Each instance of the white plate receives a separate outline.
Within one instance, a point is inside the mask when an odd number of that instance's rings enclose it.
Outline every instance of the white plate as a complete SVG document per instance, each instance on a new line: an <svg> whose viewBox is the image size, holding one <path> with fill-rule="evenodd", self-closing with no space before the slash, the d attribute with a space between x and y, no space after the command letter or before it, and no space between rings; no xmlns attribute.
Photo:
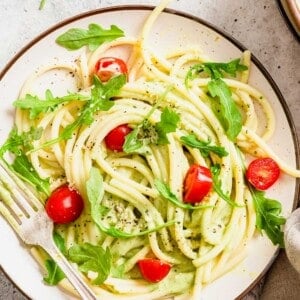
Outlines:
<svg viewBox="0 0 300 300"><path fill-rule="evenodd" d="M85 28L92 22L102 24L103 28L115 24L124 30L127 36L137 36L146 18L150 12L151 7L116 7L94 11L78 16L59 24L38 37L17 54L0 75L0 93L1 97L0 110L1 127L0 132L0 142L3 143L13 123L13 112L11 104L16 98L24 80L39 66L51 63L58 57L63 60L70 61L70 56L76 57L79 52L69 52L56 44L55 39L58 35L73 27ZM244 47L219 30L199 19L192 16L169 10L161 15L153 28L151 36L151 44L156 51L168 51L181 45L194 44L200 45L204 53L209 55L212 60L221 61L227 61L240 56ZM57 288L44 285L40 268L23 245L19 241L12 230L1 217L0 222L0 234L1 238L0 257L1 266L18 287L33 299L62 299L67 296ZM251 243L248 257L243 263L226 275L208 286L203 291L203 299L232 299L246 294L258 281L267 270L276 256L277 248L265 237L257 236ZM266 95L275 111L277 122L276 133L270 142L273 149L288 163L292 166L298 165L298 150L296 142L294 127L286 104L271 77L257 60L253 58L250 81L254 86ZM281 200L284 211L284 215L288 215L295 206L298 190L296 180L287 176L282 176L280 182L268 192L269 196ZM44 86L45 90L50 86Z"/></svg>

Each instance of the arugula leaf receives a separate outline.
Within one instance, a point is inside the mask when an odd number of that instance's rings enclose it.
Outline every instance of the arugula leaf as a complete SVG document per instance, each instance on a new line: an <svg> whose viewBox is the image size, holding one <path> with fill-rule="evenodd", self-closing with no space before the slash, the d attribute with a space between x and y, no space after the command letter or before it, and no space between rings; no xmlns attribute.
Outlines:
<svg viewBox="0 0 300 300"><path fill-rule="evenodd" d="M240 58L232 60L231 61L227 63L223 63L207 62L201 64L197 64L191 67L188 72L186 76L185 81L186 87L188 82L188 81L193 79L197 77L200 73L204 72L210 76L211 78L216 79L224 77L224 72L226 75L226 73L234 77L236 77L237 70L238 71L243 71L248 69L246 65L240 64Z"/></svg>
<svg viewBox="0 0 300 300"><path fill-rule="evenodd" d="M220 78L224 76L224 73L226 73L232 76L232 77L236 77L236 73L239 71L243 71L248 69L246 65L240 64L240 58L229 61L231 62L225 63L220 63L208 62L204 63L204 71L209 74L213 78Z"/></svg>
<svg viewBox="0 0 300 300"><path fill-rule="evenodd" d="M53 259L47 259L45 262L45 266L47 270L48 274L43 279L47 284L53 286L58 284L61 280L65 278L65 274L64 273L55 262Z"/></svg>
<svg viewBox="0 0 300 300"><path fill-rule="evenodd" d="M199 149L203 157L208 157L210 153L210 152L214 153L220 157L223 157L228 155L228 153L225 149L224 147L210 145L211 141L209 139L207 142L201 141L197 138L197 136L193 134L190 134L186 136L182 136L180 139L183 143L185 145L190 147Z"/></svg>
<svg viewBox="0 0 300 300"><path fill-rule="evenodd" d="M110 272L112 277L117 278L124 278L125 270L125 264L120 264L122 265L116 266L112 265L111 270Z"/></svg>
<svg viewBox="0 0 300 300"><path fill-rule="evenodd" d="M11 131L9 135L9 136L5 142L0 148L0 157L4 157L3 156L6 151L10 151L10 152L15 154L16 155L20 155L23 151L24 150L25 152L33 148L32 141L40 139L41 136L44 129L40 127L38 128L31 127L28 132L23 132L20 134L18 134L17 130L18 129L14 126Z"/></svg>
<svg viewBox="0 0 300 300"><path fill-rule="evenodd" d="M100 110L103 111L107 111L114 105L114 101L111 100L112 97L117 95L119 91L126 82L126 76L123 74L118 76L112 77L107 83L103 84L95 74L93 80L94 86L91 91L91 98L86 102L81 111L78 118L72 123L66 126L59 136L55 139L49 141L40 146L41 148L49 146L54 144L62 140L67 140L71 138L73 133L76 129L82 125L89 125L93 122L95 113Z"/></svg>
<svg viewBox="0 0 300 300"><path fill-rule="evenodd" d="M130 153L135 152L143 153L145 149L146 143L147 145L146 139L141 139L139 136L141 135L140 132L144 126L144 122L140 123L142 124L136 126L130 133L126 135L125 140L123 147L123 151L126 153Z"/></svg>
<svg viewBox="0 0 300 300"><path fill-rule="evenodd" d="M102 210L101 206L101 202L104 194L103 181L102 175L98 169L93 167L90 172L90 176L86 183L86 188L88 200L91 206L91 215L92 219L99 229L108 235L118 238L128 238L145 235L154 232L158 231L163 228L174 224L176 222L174 221L167 222L161 225L154 228L142 231L135 233L128 233L118 229L114 227L106 227L101 221L103 208Z"/></svg>
<svg viewBox="0 0 300 300"><path fill-rule="evenodd" d="M198 205L194 206L189 204L186 204L179 200L175 194L171 191L169 186L160 180L156 179L155 178L154 184L160 195L165 199L169 201L175 205L181 208L186 209L194 210L206 208L210 208L213 206L207 205Z"/></svg>
<svg viewBox="0 0 300 300"><path fill-rule="evenodd" d="M123 146L124 152L129 153L135 152L142 153L146 152L146 146L152 143L161 145L170 143L169 142L166 135L167 133L176 131L177 124L180 119L177 113L168 108L164 108L161 114L161 121L153 125L150 123L149 118L154 112L155 110L166 96L168 92L173 88L169 85L159 98L155 104L147 114L144 118L141 123L136 126L134 130L125 137L125 142Z"/></svg>
<svg viewBox="0 0 300 300"><path fill-rule="evenodd" d="M63 253L66 257L68 253L67 250L67 248L66 247L64 238L56 231L54 231L53 234L53 239L56 245L62 253L62 255Z"/></svg>
<svg viewBox="0 0 300 300"><path fill-rule="evenodd" d="M57 285L60 281L66 277L64 273L59 267L53 259L46 259L45 264L48 274L43 279L47 284L52 285ZM62 253L66 256L67 252L64 239L63 238L60 234L55 231L54 230L53 237L54 241L56 245Z"/></svg>
<svg viewBox="0 0 300 300"><path fill-rule="evenodd" d="M46 2L46 0L42 0L40 1L39 10L42 10L43 9Z"/></svg>
<svg viewBox="0 0 300 300"><path fill-rule="evenodd" d="M134 233L128 233L118 229L114 227L110 227L106 228L102 226L102 231L106 233L106 234L116 238L129 238L141 236L146 235L151 233L156 232L166 227L168 227L174 224L175 224L175 220L170 220L172 221L166 222L163 224L150 229L145 230ZM99 222L97 224L99 227Z"/></svg>
<svg viewBox="0 0 300 300"><path fill-rule="evenodd" d="M37 189L39 191L43 193L47 196L51 195L50 194L50 185L49 178L45 179L43 179L40 177L27 157L24 153L21 154L16 156L13 162L9 167L21 177L21 179L27 182Z"/></svg>
<svg viewBox="0 0 300 300"><path fill-rule="evenodd" d="M87 30L78 28L73 28L68 30L68 31L57 37L56 42L61 46L69 50L76 50L82 47L87 45L91 51L95 50L99 46L105 42L109 42L124 36L124 32L119 28L115 25L111 25L110 29L103 29L100 25L91 23L93 24L89 24L89 25Z"/></svg>
<svg viewBox="0 0 300 300"><path fill-rule="evenodd" d="M79 270L85 273L92 271L98 273L97 278L92 283L99 285L103 283L107 278L110 273L112 260L112 256L108 247L104 250L101 246L93 245L89 243L85 243L80 245L75 244L69 249L68 256L69 260L78 264L79 266Z"/></svg>
<svg viewBox="0 0 300 300"><path fill-rule="evenodd" d="M89 99L89 98L90 97L79 94L70 94L63 97L53 97L53 96L50 90L45 91L45 99L40 99L39 97L30 95L31 94L26 94L25 98L23 99L18 99L12 103L14 106L24 110L29 110L29 118L31 119L35 119L41 112L45 113L51 110L52 111L59 105L65 102L73 101L76 100L85 101Z"/></svg>
<svg viewBox="0 0 300 300"><path fill-rule="evenodd" d="M237 106L231 96L231 92L229 88L225 82L219 78L217 79L212 79L208 84L208 89L212 97L214 97L215 102L218 109L215 109L215 112L221 121L226 132L227 137L231 140L234 141L240 132L242 127L242 117L240 112Z"/></svg>
<svg viewBox="0 0 300 300"><path fill-rule="evenodd" d="M126 75L118 75L120 76L113 77L105 84L102 83L96 75L93 79L94 86L91 91L91 99L86 103L81 112L78 118L71 124L67 126L62 133L60 137L64 139L69 139L76 128L83 124L89 125L93 122L95 113L100 110L103 111L107 111L115 104L110 98L116 95L124 84L126 83Z"/></svg>
<svg viewBox="0 0 300 300"><path fill-rule="evenodd" d="M282 229L281 231L281 226L286 223L286 219L281 215L282 207L280 202L276 200L272 199L266 198L264 192L255 189L249 184L249 188L253 199L254 205L256 212L256 226L260 231L264 231L274 245L278 245L282 248L284 248L284 235Z"/></svg>
<svg viewBox="0 0 300 300"><path fill-rule="evenodd" d="M126 135L125 140L123 147L124 152L129 153L135 152L140 153L145 153L147 149L146 148L147 145L152 144L158 144L159 136L158 132L156 129L156 125L151 124L148 118L153 112L154 111L152 108L151 110L143 120L142 122L135 127L133 131Z"/></svg>
<svg viewBox="0 0 300 300"><path fill-rule="evenodd" d="M221 180L219 178L220 173L221 169L219 164L215 164L209 169L211 169L213 184L214 191L225 201L230 205L236 207L242 207L242 205L239 205L230 199L229 195L225 194L222 188Z"/></svg>
<svg viewBox="0 0 300 300"><path fill-rule="evenodd" d="M277 200L265 197L265 192L256 189L250 184L248 180L245 180L251 194L256 214L256 228L260 231L264 231L274 245L278 245L282 248L284 248L284 234L282 230L282 225L285 225L286 219L281 215L282 207L281 203ZM244 176L246 172L246 167L239 148L236 145L237 153L238 153L243 167Z"/></svg>
<svg viewBox="0 0 300 300"><path fill-rule="evenodd" d="M50 186L49 179L42 179L38 174L29 160L25 153L29 150L33 148L32 143L35 140L39 139L42 133L43 129L41 128L35 128L31 127L29 131L18 134L16 127L14 127L11 131L8 138L5 143L1 146L0 151L0 158L2 158L10 169L14 172L23 180L27 182L37 189L38 191L43 192L46 196L50 196ZM14 161L10 164L5 160L3 156L8 151L16 155L15 156Z"/></svg>
<svg viewBox="0 0 300 300"><path fill-rule="evenodd" d="M167 137L167 133L175 132L177 127L177 123L181 120L178 114L167 107L165 108L164 108L161 114L161 117L160 122L156 123L155 128L157 132L158 136L157 144L162 145L169 144L168 138Z"/></svg>
<svg viewBox="0 0 300 300"><path fill-rule="evenodd" d="M241 130L242 126L242 117L240 112L237 106L232 98L230 89L225 82L221 79L226 73L230 75L235 77L237 71L247 70L247 66L240 64L240 59L235 59L227 63L216 63L210 62L193 65L187 73L185 80L185 84L188 88L188 81L193 79L197 77L200 73L204 72L209 75L211 79L208 84L208 88L209 92L215 101L212 105L215 112L223 126L229 139L234 141Z"/></svg>
<svg viewBox="0 0 300 300"><path fill-rule="evenodd" d="M121 75L115 76L110 79L107 83L102 83L99 78L95 75L94 74L93 81L94 86L91 92L91 98L90 102L91 102L89 109L86 110L88 111L92 111L89 113L93 113L99 110L103 111L107 111L114 105L114 101L110 99L117 95L126 82L126 75L122 74Z"/></svg>
<svg viewBox="0 0 300 300"><path fill-rule="evenodd" d="M142 122L136 126L134 130L128 134L125 138L125 142L123 148L124 152L128 153L137 152L141 153L145 152L145 147L150 144L164 145L169 143L167 136L167 133L174 132L176 131L177 125L180 119L179 115L167 107L162 110L160 121L153 125L147 120L154 111L153 109L149 112Z"/></svg>

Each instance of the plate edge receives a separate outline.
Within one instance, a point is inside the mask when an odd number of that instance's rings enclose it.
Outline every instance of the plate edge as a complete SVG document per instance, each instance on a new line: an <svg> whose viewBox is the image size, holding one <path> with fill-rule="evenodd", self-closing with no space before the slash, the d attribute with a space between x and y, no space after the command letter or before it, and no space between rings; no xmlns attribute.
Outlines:
<svg viewBox="0 0 300 300"><path fill-rule="evenodd" d="M156 7L152 5L119 5L117 6L104 7L77 14L63 20L51 26L47 29L39 34L19 50L8 62L0 72L0 81L19 58L33 46L45 37L54 31L72 22L91 16L112 11L131 10L146 10L151 11ZM294 122L290 110L278 86L270 74L256 56L251 53L251 60L263 74L271 86L279 100L280 103L286 115L291 131L295 147L296 167L299 168L300 160L299 143ZM238 48L243 51L247 49L244 45L224 30L205 20L197 16L171 8L165 8L164 12L187 18L203 25L220 34L232 43ZM257 277L239 296L234 299L238 300L241 299L249 293L254 288L267 272L275 260L279 253L279 249L277 249L270 261L262 272ZM300 196L300 179L296 179L295 190L295 195L293 205L294 210L298 205L298 198L300 203L299 194ZM29 298L30 298L10 277L0 264L1 270L18 289L24 295ZM280 7L280 1L277 0L278 6ZM282 10L279 11L283 14Z"/></svg>

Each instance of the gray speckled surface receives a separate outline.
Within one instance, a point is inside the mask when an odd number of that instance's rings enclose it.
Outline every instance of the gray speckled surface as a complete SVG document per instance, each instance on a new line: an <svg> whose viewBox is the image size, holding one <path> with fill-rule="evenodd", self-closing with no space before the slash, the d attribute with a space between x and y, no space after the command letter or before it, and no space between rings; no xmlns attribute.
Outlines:
<svg viewBox="0 0 300 300"><path fill-rule="evenodd" d="M247 47L259 59L269 72L279 87L291 111L295 124L298 137L300 133L300 49L299 44L286 25L278 9L276 1L272 0L259 1L255 0L242 0L238 1L226 0L188 0L174 0L170 7L196 15L224 30ZM159 1L109 0L48 0L42 12L38 10L39 0L1 0L0 5L0 70L4 68L7 62L25 45L38 34L57 22L74 15L92 9L123 4L157 4ZM286 258L285 254L281 253L268 274L262 292L261 299L286 299L293 300L299 299L300 291L300 276L292 268ZM18 291L7 277L0 270L0 299L7 299L20 300L27 299ZM247 296L247 299L259 298Z"/></svg>

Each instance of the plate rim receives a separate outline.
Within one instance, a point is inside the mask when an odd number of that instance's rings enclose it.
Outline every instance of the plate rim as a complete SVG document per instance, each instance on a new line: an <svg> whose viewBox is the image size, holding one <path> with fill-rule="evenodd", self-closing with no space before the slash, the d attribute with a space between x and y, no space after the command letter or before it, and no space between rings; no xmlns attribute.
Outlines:
<svg viewBox="0 0 300 300"><path fill-rule="evenodd" d="M152 11L156 6L152 5L136 4L127 4L123 5L117 5L90 10L70 17L62 20L51 26L37 35L26 44L16 53L11 58L0 72L0 83L2 79L24 53L51 33L60 28L73 22L92 16L114 11L141 10ZM300 164L300 147L296 129L290 110L278 86L271 75L257 57L251 52L251 60L267 80L277 97L283 110L288 122L294 144L296 167L299 168ZM209 28L222 36L242 51L249 49L227 32L225 30L202 18L186 12L171 8L165 8L163 12L186 18L187 19L194 21ZM252 282L236 299L241 299L249 293L259 282L263 278L274 262L281 250L278 248L272 257L271 257L269 262L256 278ZM294 199L292 209L293 211L300 204L300 200L298 201L300 194L300 178L295 178L295 188ZM0 265L1 269L5 275L22 294L28 298L30 298L27 294L9 275L4 268Z"/></svg>

